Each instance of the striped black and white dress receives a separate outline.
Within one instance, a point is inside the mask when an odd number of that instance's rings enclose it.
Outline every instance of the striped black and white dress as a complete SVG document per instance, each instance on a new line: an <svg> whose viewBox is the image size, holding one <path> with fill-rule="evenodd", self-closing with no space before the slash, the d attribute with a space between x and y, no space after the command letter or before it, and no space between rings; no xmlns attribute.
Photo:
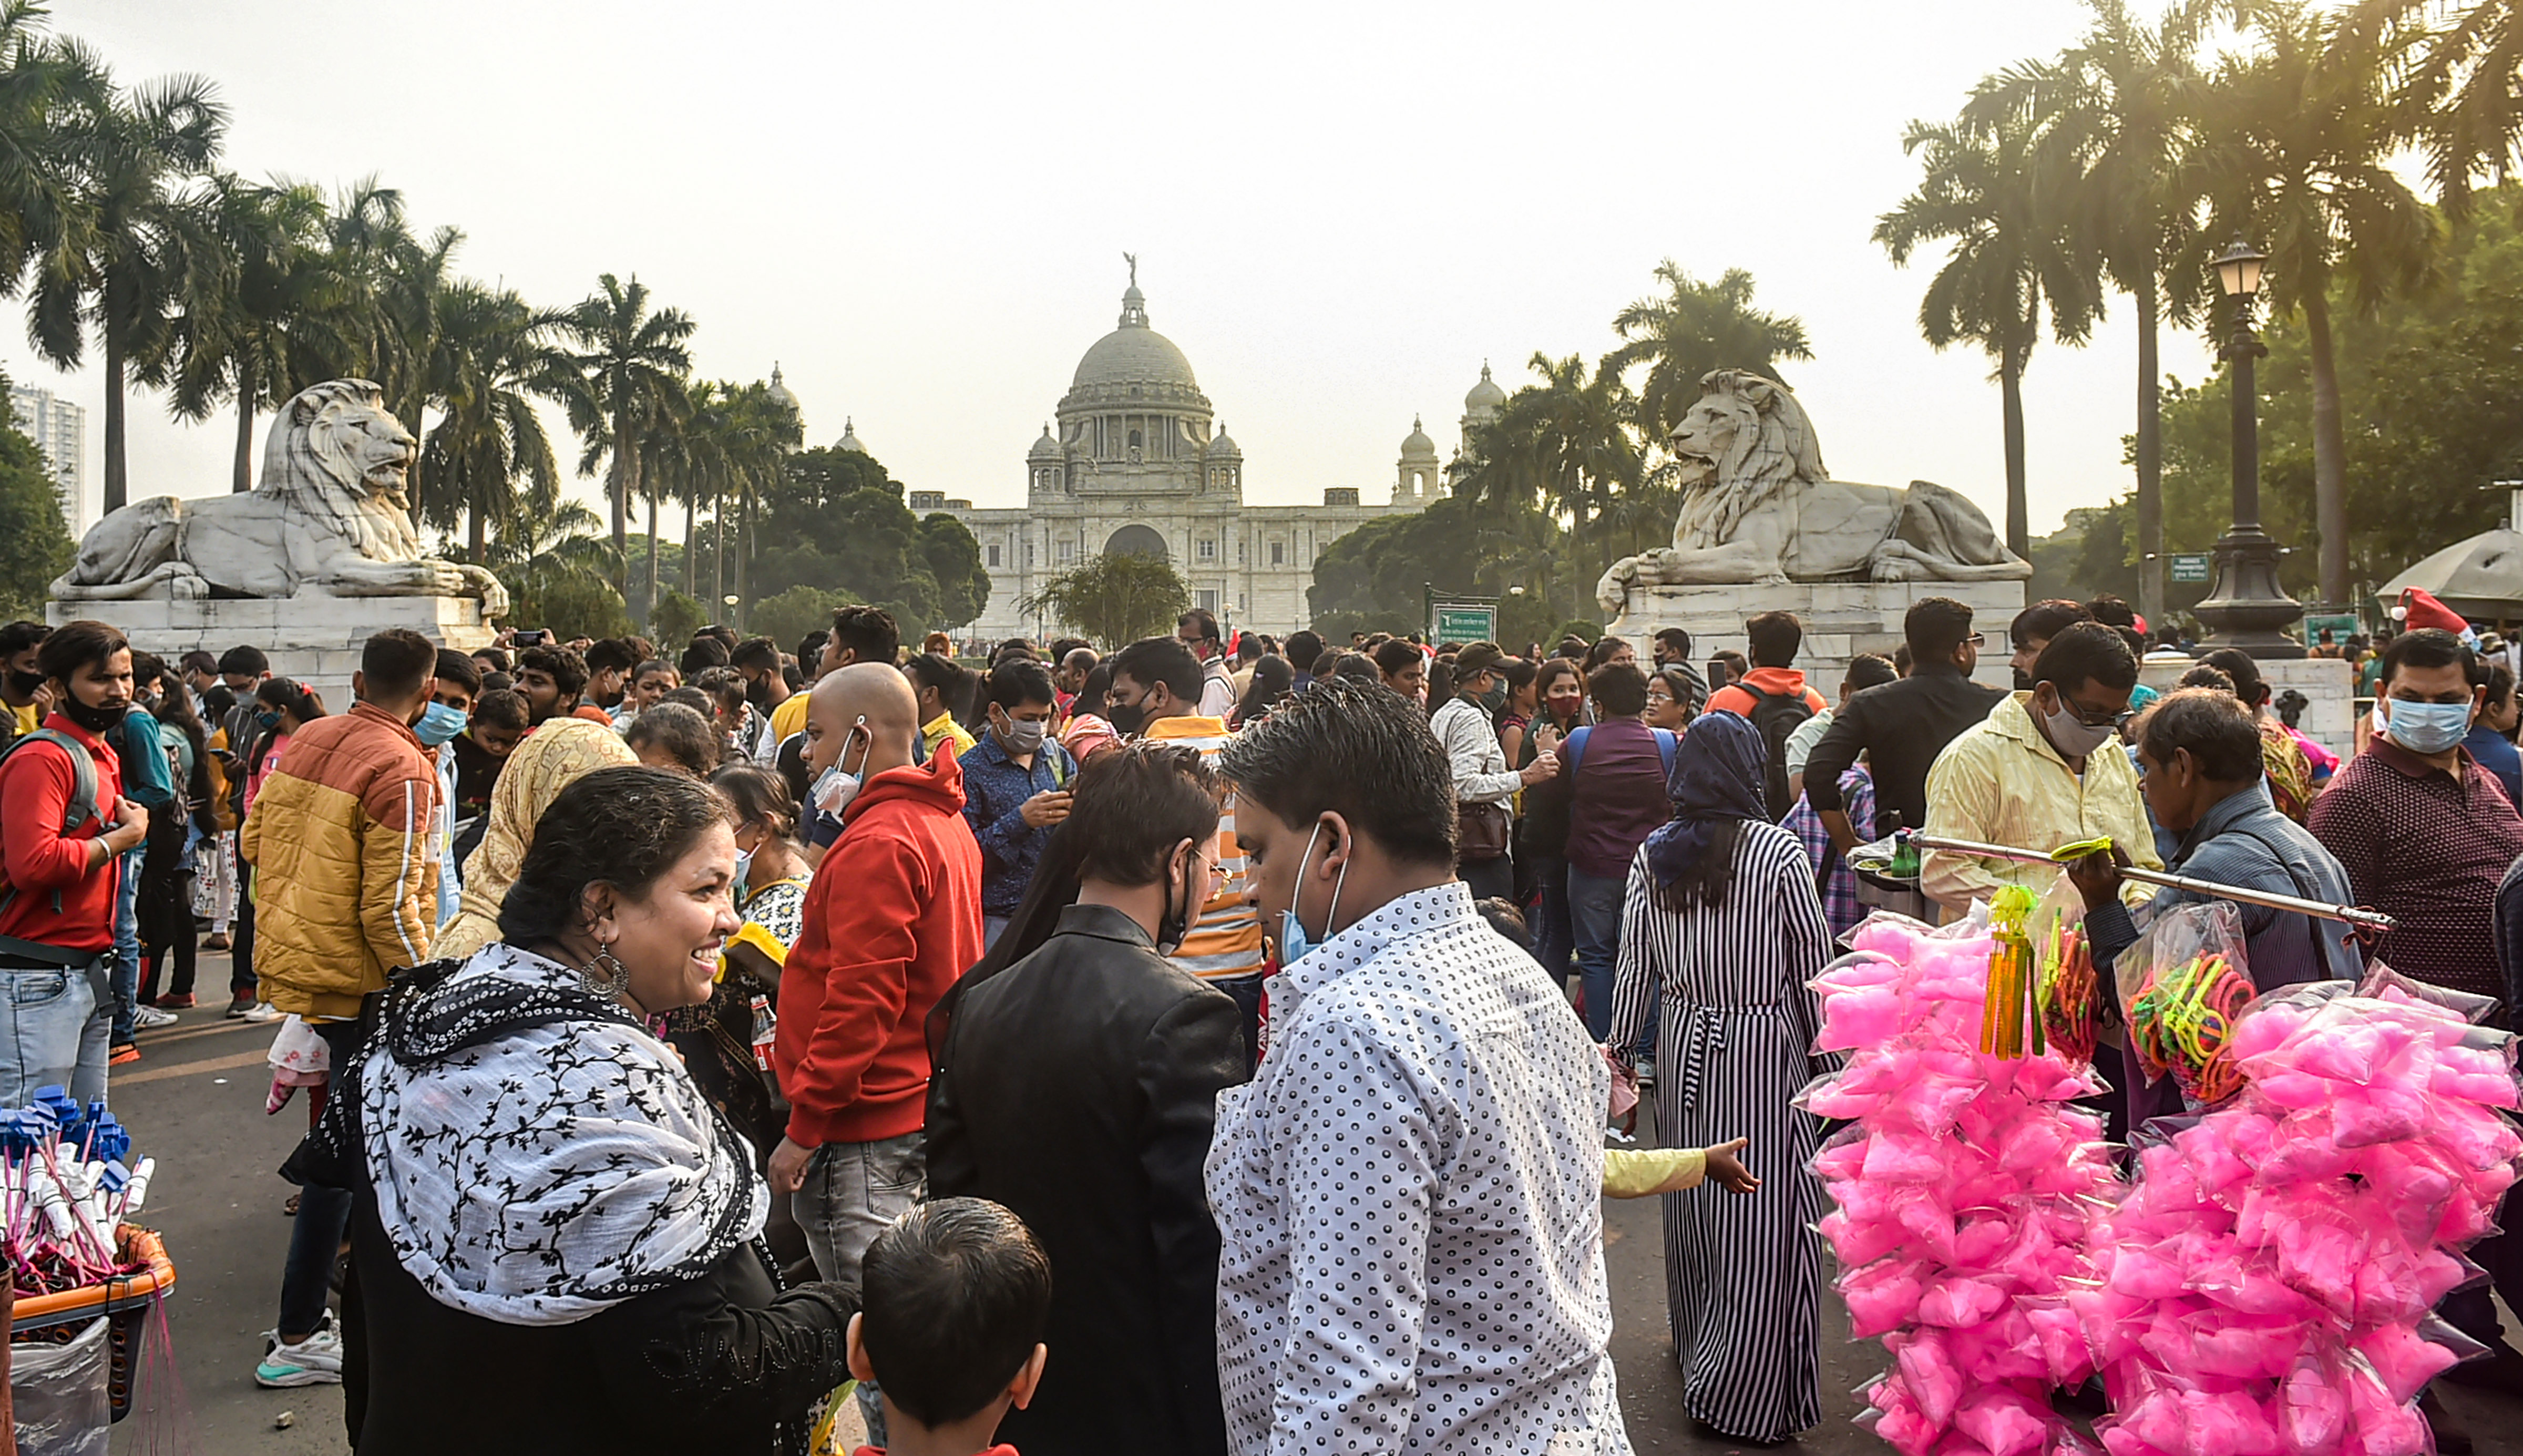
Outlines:
<svg viewBox="0 0 2523 1456"><path fill-rule="evenodd" d="M1753 1442L1781 1440L1819 1423L1818 1336L1821 1241L1812 1228L1825 1211L1822 1190L1807 1166L1817 1148L1818 1122L1788 1103L1821 1065L1808 1057L1818 1029L1818 1005L1807 983L1832 957L1831 939L1809 864L1791 833L1770 822L1746 822L1735 842L1735 875L1720 909L1666 910L1642 849L1627 886L1609 1046L1633 1046L1648 1012L1651 985L1663 992L1656 1124L1666 1146L1699 1148L1748 1136L1744 1159L1763 1184L1753 1195L1732 1195L1713 1183L1662 1198L1669 1319L1690 1413L1725 1434Z"/></svg>

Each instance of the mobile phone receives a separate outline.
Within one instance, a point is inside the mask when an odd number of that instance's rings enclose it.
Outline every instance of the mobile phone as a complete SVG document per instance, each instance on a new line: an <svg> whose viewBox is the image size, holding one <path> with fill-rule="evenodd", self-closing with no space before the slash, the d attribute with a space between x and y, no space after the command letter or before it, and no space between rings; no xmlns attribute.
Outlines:
<svg viewBox="0 0 2523 1456"><path fill-rule="evenodd" d="M1728 664L1722 659L1711 659L1707 665L1707 684L1712 693L1728 685L1731 681L1731 671Z"/></svg>
<svg viewBox="0 0 2523 1456"><path fill-rule="evenodd" d="M549 634L547 630L529 629L515 632L511 639L519 647L542 646L547 639Z"/></svg>

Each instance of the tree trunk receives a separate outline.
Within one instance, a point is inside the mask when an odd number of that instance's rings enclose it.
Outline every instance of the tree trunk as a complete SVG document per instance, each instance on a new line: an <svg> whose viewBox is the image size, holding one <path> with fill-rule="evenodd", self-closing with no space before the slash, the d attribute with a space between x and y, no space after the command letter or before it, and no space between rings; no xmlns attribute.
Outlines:
<svg viewBox="0 0 2523 1456"><path fill-rule="evenodd" d="M237 382L238 417L232 479L232 493L241 493L250 492L253 486L252 463L252 440L256 414L256 391L250 365L240 357Z"/></svg>
<svg viewBox="0 0 2523 1456"><path fill-rule="evenodd" d="M2136 297L2138 310L2136 459L2136 519L2139 561L2139 610L2153 630L2166 622L2165 592L2166 564L2164 555L2162 497L2162 433L2161 426L2158 284L2151 266Z"/></svg>
<svg viewBox="0 0 2523 1456"><path fill-rule="evenodd" d="M483 564L486 551L486 523L484 511L476 504L467 507L468 527L468 560L475 564Z"/></svg>
<svg viewBox="0 0 2523 1456"><path fill-rule="evenodd" d="M1572 583L1572 597L1571 620L1587 620L1587 611L1590 604L1586 599L1587 588L1581 573ZM1582 540L1588 521L1585 505L1582 497L1572 503L1572 520L1571 544L1582 547Z"/></svg>
<svg viewBox="0 0 2523 1456"><path fill-rule="evenodd" d="M110 513L126 505L128 497L125 446L124 350L112 324L110 311L105 332L106 385L104 439L105 451L102 513Z"/></svg>
<svg viewBox="0 0 2523 1456"><path fill-rule="evenodd" d="M618 594L629 601L627 546L631 493L637 486L636 449L630 443L630 421L626 413L617 413L613 421L613 446L608 488L613 563L613 583Z"/></svg>
<svg viewBox="0 0 2523 1456"><path fill-rule="evenodd" d="M2001 373L2006 489L2006 537L2008 548L2020 557L2028 558L2028 513L2024 424L2022 390L2025 351L2010 351L2002 358Z"/></svg>
<svg viewBox="0 0 2523 1456"><path fill-rule="evenodd" d="M2323 603L2344 603L2350 600L2342 405L2326 300L2318 291L2308 290L2304 305L2312 380L2315 504L2318 543L2318 587Z"/></svg>
<svg viewBox="0 0 2523 1456"><path fill-rule="evenodd" d="M698 571L695 534L695 493L690 489L690 483L688 479L683 502L685 506L684 554L684 590L687 595L698 597Z"/></svg>
<svg viewBox="0 0 2523 1456"><path fill-rule="evenodd" d="M715 492L712 516L713 536L714 577L709 606L713 612L727 590L727 525L725 484L722 479Z"/></svg>
<svg viewBox="0 0 2523 1456"><path fill-rule="evenodd" d="M647 557L645 575L645 602L638 620L643 625L654 610L659 583L658 540L659 502L657 493L653 490L647 493Z"/></svg>

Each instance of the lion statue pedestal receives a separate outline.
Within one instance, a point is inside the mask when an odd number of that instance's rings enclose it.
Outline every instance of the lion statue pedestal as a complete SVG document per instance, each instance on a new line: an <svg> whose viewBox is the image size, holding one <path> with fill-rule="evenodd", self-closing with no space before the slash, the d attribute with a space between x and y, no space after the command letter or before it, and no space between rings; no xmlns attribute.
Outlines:
<svg viewBox="0 0 2523 1456"><path fill-rule="evenodd" d="M274 675L297 678L316 689L332 712L350 706L350 679L368 635L393 628L409 628L466 652L493 640L489 620L506 612L506 591L486 569L426 557L407 510L407 480L418 443L382 404L380 388L365 380L334 380L306 389L282 406L268 436L261 480L252 493L192 498L166 496L140 500L109 514L86 534L71 570L52 585L47 616L55 624L87 617L113 622L140 648L172 661L185 652L254 645L267 652Z"/></svg>
<svg viewBox="0 0 2523 1456"><path fill-rule="evenodd" d="M1943 595L1971 604L1984 631L1998 632L2023 606L2031 566L2008 550L1977 507L1954 491L1924 481L1902 490L1829 480L1811 423L1792 394L1777 382L1742 370L1721 369L1703 376L1700 397L1667 442L1682 466L1682 502L1671 546L1615 561L1596 587L1611 632L1642 643L1655 631L1678 625L1693 634L1695 657L1743 645L1743 622L1764 611L1792 610L1805 622L1805 645L1797 664L1826 695L1834 694L1847 658L1862 651L1889 654L1902 638L1902 619L1912 601ZM1983 653L1982 677L2007 682L2003 653Z"/></svg>

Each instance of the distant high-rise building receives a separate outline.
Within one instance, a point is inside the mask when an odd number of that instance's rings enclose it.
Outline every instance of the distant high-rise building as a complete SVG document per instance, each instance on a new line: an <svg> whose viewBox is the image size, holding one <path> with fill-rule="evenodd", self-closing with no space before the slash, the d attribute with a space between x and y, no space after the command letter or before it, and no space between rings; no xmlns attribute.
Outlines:
<svg viewBox="0 0 2523 1456"><path fill-rule="evenodd" d="M44 452L68 529L74 540L79 536L88 511L84 443L85 409L45 390L24 386L12 386L11 400L18 427Z"/></svg>

